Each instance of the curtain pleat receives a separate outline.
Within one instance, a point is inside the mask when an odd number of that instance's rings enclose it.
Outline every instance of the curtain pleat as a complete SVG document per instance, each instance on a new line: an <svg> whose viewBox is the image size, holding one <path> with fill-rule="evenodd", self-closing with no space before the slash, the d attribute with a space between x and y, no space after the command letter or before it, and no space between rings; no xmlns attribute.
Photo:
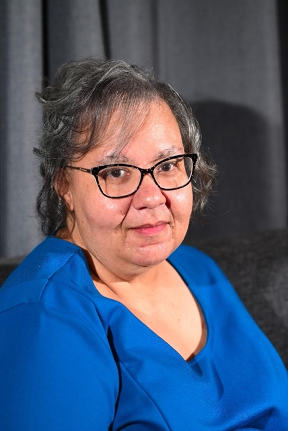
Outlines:
<svg viewBox="0 0 289 431"><path fill-rule="evenodd" d="M122 59L130 63L136 64L143 67L156 69L158 59L157 55L156 36L156 30L157 26L156 19L157 1L145 0L123 0L120 9L120 4L118 0L107 0L107 5L109 25L110 45L110 49L111 57L115 59Z"/></svg>
<svg viewBox="0 0 289 431"><path fill-rule="evenodd" d="M282 228L287 226L286 154L284 100L284 57L284 42L280 38L280 19L286 11L284 3L277 0L218 0L60 0L0 0L1 65L0 182L0 256L8 257L27 254L42 238L35 212L35 202L39 184L37 161L32 152L41 131L41 109L34 97L44 76L52 78L60 65L67 61L91 57L104 57L125 60L154 70L160 78L168 82L189 101L201 126L204 146L216 160L220 171L217 191L212 200L207 223L203 226L195 223L189 228L188 239L248 233L260 230Z"/></svg>
<svg viewBox="0 0 289 431"><path fill-rule="evenodd" d="M47 50L48 66L48 73L49 77L53 77L59 66L68 61L79 60L88 57L105 57L104 46L100 1L92 0L48 0L46 3L46 10L45 17L47 29L47 36L46 34L47 46L44 48Z"/></svg>
<svg viewBox="0 0 289 431"><path fill-rule="evenodd" d="M23 254L30 250L41 237L35 213L35 198L38 187L32 151L35 145L41 117L41 113L34 97L35 91L40 82L42 74L42 20L41 3L37 0L31 0L27 3L20 0L1 1L0 19L1 23L1 86L0 161L1 165L0 190L0 250L2 256L10 256Z"/></svg>

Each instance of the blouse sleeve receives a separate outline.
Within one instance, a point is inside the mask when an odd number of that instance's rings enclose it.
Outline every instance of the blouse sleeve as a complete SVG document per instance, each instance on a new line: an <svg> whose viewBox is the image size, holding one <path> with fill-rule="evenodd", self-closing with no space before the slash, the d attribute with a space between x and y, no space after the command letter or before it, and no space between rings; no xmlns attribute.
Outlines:
<svg viewBox="0 0 289 431"><path fill-rule="evenodd" d="M118 390L118 371L108 344L101 331L101 324L99 331L77 316L73 316L52 308L40 302L18 305L0 314L0 341L1 345L0 368L0 428L4 430L39 431L81 431L107 431L113 420Z"/></svg>

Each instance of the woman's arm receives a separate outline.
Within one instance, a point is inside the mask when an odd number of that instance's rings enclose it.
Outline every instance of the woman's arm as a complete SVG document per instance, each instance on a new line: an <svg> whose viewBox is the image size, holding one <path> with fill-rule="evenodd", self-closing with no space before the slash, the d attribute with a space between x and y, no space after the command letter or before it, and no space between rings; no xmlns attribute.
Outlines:
<svg viewBox="0 0 289 431"><path fill-rule="evenodd" d="M0 368L0 428L4 430L39 431L75 431L107 431L113 419L118 390L118 372L106 339L99 333L79 318L50 308L41 302L19 305L0 314L0 339L1 345Z"/></svg>

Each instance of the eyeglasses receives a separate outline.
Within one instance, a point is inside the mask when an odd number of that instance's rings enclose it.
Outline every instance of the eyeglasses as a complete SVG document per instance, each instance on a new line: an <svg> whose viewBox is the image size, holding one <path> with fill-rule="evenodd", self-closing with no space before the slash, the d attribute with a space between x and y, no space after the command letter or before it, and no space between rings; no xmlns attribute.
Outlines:
<svg viewBox="0 0 289 431"><path fill-rule="evenodd" d="M102 194L110 198L120 198L129 196L135 193L141 185L144 175L150 174L158 187L163 190L175 190L187 186L190 182L194 172L196 162L198 158L198 154L184 154L170 157L162 160L150 168L145 169L132 165L120 163L100 166L89 169L74 166L66 165L65 168L73 169L88 173L93 175Z"/></svg>

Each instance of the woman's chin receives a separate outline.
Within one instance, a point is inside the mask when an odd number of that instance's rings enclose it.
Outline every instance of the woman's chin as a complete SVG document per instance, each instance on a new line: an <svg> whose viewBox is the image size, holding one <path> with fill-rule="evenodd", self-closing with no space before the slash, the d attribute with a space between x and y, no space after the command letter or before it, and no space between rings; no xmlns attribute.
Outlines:
<svg viewBox="0 0 289 431"><path fill-rule="evenodd" d="M141 267L148 267L157 265L167 259L171 253L175 250L176 247L173 241L166 242L151 244L147 244L140 247L135 251L131 257L132 262Z"/></svg>

